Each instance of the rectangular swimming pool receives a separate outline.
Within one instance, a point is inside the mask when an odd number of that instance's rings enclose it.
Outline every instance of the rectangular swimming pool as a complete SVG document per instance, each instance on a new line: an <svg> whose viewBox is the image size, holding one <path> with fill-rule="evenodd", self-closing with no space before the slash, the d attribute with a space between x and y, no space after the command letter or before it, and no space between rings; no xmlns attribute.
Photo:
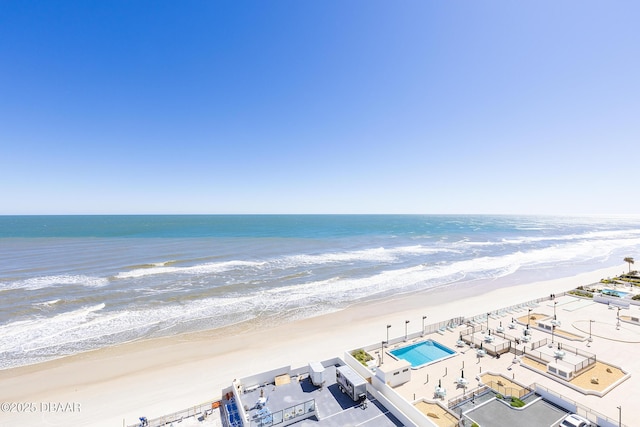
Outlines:
<svg viewBox="0 0 640 427"><path fill-rule="evenodd" d="M431 339L389 351L396 359L402 359L407 361L411 364L412 368L417 368L433 362L456 354L456 352L441 344Z"/></svg>
<svg viewBox="0 0 640 427"><path fill-rule="evenodd" d="M611 295L616 296L622 298L624 298L630 293L621 291L609 289L603 289L602 292L603 295Z"/></svg>

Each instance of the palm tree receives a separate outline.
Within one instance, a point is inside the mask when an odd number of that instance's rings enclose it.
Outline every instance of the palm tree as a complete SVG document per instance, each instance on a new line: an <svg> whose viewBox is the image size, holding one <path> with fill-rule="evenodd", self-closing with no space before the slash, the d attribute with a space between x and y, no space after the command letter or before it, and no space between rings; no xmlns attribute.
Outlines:
<svg viewBox="0 0 640 427"><path fill-rule="evenodd" d="M625 257L623 261L629 264L629 274L631 271L631 264L634 264L634 258L632 257Z"/></svg>

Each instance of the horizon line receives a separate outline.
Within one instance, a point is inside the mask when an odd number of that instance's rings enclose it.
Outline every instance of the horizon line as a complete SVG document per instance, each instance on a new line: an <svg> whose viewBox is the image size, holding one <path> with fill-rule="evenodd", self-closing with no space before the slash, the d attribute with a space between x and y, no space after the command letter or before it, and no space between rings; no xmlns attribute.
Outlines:
<svg viewBox="0 0 640 427"><path fill-rule="evenodd" d="M375 213L371 212L351 213L320 213L308 212L304 213L282 212L267 212L259 213L255 212L217 213L152 213L147 212L143 213L0 213L0 217L53 216L393 216L391 215L400 216L509 216L538 217L602 217L607 216L612 217L640 217L640 213Z"/></svg>

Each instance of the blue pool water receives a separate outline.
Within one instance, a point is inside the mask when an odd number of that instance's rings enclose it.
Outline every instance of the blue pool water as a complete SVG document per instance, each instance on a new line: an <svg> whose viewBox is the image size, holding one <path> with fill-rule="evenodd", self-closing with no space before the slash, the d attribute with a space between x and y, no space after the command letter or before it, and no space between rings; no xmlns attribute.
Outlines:
<svg viewBox="0 0 640 427"><path fill-rule="evenodd" d="M621 291L609 289L603 289L602 293L606 295L606 294L618 296L618 297L623 298L625 297L630 293Z"/></svg>
<svg viewBox="0 0 640 427"><path fill-rule="evenodd" d="M451 355L455 354L455 351L433 340L428 340L422 342L400 348L390 352L395 358L406 360L415 368L425 365L434 361L442 359Z"/></svg>

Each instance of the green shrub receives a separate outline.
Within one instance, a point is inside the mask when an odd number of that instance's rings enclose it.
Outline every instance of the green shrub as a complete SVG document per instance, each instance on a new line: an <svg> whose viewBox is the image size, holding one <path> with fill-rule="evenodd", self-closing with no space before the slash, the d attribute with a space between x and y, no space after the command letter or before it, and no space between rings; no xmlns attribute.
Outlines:
<svg viewBox="0 0 640 427"><path fill-rule="evenodd" d="M496 398L498 399L502 399L504 398L502 394L498 393L497 395L496 393Z"/></svg>
<svg viewBox="0 0 640 427"><path fill-rule="evenodd" d="M525 402L524 402L518 398L514 397L512 397L511 400L511 406L519 408L525 406Z"/></svg>
<svg viewBox="0 0 640 427"><path fill-rule="evenodd" d="M634 300L640 300L640 294L638 294L634 296L631 298Z"/></svg>
<svg viewBox="0 0 640 427"><path fill-rule="evenodd" d="M473 427L481 427L476 423L475 422L470 426Z"/></svg>
<svg viewBox="0 0 640 427"><path fill-rule="evenodd" d="M593 298L593 293L579 290L571 290L573 291L569 291L569 294L578 296L582 297Z"/></svg>
<svg viewBox="0 0 640 427"><path fill-rule="evenodd" d="M359 349L352 352L352 356L361 363L366 366L366 363L371 360L373 360L373 357L367 353L367 352L362 349Z"/></svg>

